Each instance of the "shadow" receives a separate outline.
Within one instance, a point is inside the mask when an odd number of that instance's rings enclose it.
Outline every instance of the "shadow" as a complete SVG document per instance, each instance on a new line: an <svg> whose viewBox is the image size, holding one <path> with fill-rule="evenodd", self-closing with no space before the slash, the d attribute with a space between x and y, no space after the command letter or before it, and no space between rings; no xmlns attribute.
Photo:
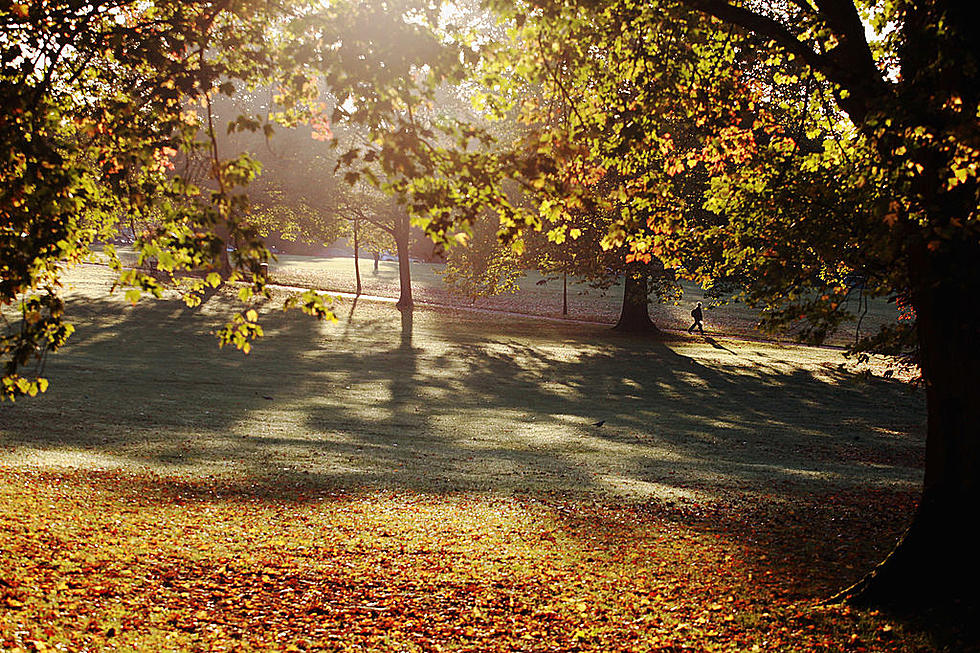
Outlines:
<svg viewBox="0 0 980 653"><path fill-rule="evenodd" d="M738 355L734 351L718 343L713 337L707 336L703 339L713 347L713 348L725 351L734 355Z"/></svg>
<svg viewBox="0 0 980 653"><path fill-rule="evenodd" d="M411 349L412 344L413 322L413 311L412 307L398 309L401 315L401 345L402 349Z"/></svg>
<svg viewBox="0 0 980 653"><path fill-rule="evenodd" d="M221 350L213 333L235 314L235 303L212 296L209 303L190 309L180 300L142 301L133 307L118 297L89 298L70 303L70 320L77 328L67 347L48 359L46 374L51 383L48 392L28 402L0 406L0 448L71 452L82 460L115 460L190 469L205 460L222 464L255 451L246 438L251 415L264 412L308 371L303 353L315 348L320 325L296 314L285 318L280 311L264 311L262 322L266 335L247 356L230 346ZM275 341L275 347L262 346Z"/></svg>
<svg viewBox="0 0 980 653"><path fill-rule="evenodd" d="M397 311L393 306L361 302L341 329L269 310L262 320L267 333L249 356L216 348L211 332L223 323L222 301L188 315L180 302L126 303L94 299L77 304L80 327L69 348L50 360L51 388L45 397L0 407L0 450L84 454L99 464L139 464L204 474L235 473L252 479L364 491L389 487L416 491L581 496L597 493L637 500L701 500L731 493L796 495L823 489L866 487L914 488L921 479L923 403L896 381L862 381L833 369L806 369L783 363L748 345L740 360L703 360L676 352L672 343L610 333L608 329L513 320L488 325L488 316L465 316L448 311Z"/></svg>
<svg viewBox="0 0 980 653"><path fill-rule="evenodd" d="M925 411L922 398L897 381L852 376L829 364L795 364L764 344L745 343L737 353L708 339L710 347L616 334L605 328L537 322L431 310L410 311L365 301L352 307L342 328L269 309L262 316L267 335L248 356L216 348L211 332L225 321L229 304L219 297L191 313L179 302L147 302L133 307L115 299L83 299L71 304L79 328L69 347L49 360L50 389L44 397L0 406L0 465L22 462L87 470L135 469L185 499L204 478L199 499L207 502L216 493L248 502L273 499L292 501L393 491L433 495L476 494L523 497L556 505L624 502L651 518L636 525L638 538L673 520L739 542L738 561L761 580L776 560L793 560L792 569L810 569L792 590L802 596L825 595L879 560L913 506L922 471ZM608 525L619 551L630 547L633 535L617 518ZM582 542L597 534L596 520L589 520Z"/></svg>

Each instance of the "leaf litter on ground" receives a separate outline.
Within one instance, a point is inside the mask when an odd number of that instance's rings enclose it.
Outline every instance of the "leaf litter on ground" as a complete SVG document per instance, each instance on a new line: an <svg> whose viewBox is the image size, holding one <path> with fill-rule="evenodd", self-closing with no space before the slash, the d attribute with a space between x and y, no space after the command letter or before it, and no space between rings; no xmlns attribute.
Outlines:
<svg viewBox="0 0 980 653"><path fill-rule="evenodd" d="M147 650L558 651L931 650L927 636L881 614L819 605L822 599L881 555L881 541L894 541L894 524L910 514L916 496L885 491L803 497L793 503L756 501L754 505L592 501L556 496L533 498L430 494L367 489L363 492L218 479L170 478L150 473L5 468L0 478L0 650L100 650L112 648Z"/></svg>

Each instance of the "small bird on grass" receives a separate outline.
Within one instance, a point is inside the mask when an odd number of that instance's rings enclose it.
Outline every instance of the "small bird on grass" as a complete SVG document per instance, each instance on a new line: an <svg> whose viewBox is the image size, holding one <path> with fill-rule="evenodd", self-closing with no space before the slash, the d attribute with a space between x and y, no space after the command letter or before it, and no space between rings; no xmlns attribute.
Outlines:
<svg viewBox="0 0 980 653"><path fill-rule="evenodd" d="M594 426L599 427L603 426L606 420L601 420L592 424Z"/></svg>

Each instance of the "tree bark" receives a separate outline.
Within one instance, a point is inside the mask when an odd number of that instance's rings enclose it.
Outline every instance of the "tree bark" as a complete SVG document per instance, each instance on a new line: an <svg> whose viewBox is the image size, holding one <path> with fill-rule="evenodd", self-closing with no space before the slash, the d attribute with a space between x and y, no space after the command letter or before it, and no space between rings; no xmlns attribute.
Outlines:
<svg viewBox="0 0 980 653"><path fill-rule="evenodd" d="M567 288L567 270L563 274L563 287L562 291L563 297L563 302L562 315L567 317L568 311Z"/></svg>
<svg viewBox="0 0 980 653"><path fill-rule="evenodd" d="M409 250L410 224L408 215L397 217L394 233L399 267L400 296L396 306L401 309L413 307Z"/></svg>
<svg viewBox="0 0 980 653"><path fill-rule="evenodd" d="M975 261L980 260L980 243L964 241L945 245L941 253L931 251L924 242L913 247L910 258L910 276L913 281L912 300L916 313L921 365L926 390L927 414L926 458L922 497L913 521L891 554L869 575L831 600L843 600L856 605L874 605L905 609L961 603L978 604L977 590L980 579L980 561L973 529L980 500L980 397L977 392L980 367L980 271Z"/></svg>
<svg viewBox="0 0 980 653"><path fill-rule="evenodd" d="M353 222L353 240L354 260L356 283L356 293L357 297L361 294L362 290L361 278L359 268L359 241L358 237L359 225L358 220L355 218Z"/></svg>
<svg viewBox="0 0 980 653"><path fill-rule="evenodd" d="M633 270L628 272L625 276L624 293L621 315L614 329L626 332L645 333L656 333L660 331L649 317L648 308L648 280L645 272Z"/></svg>

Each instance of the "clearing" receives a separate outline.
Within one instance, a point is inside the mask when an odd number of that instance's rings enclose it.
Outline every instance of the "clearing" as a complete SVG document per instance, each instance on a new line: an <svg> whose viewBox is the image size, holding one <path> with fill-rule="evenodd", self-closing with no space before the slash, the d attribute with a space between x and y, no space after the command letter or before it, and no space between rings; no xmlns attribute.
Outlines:
<svg viewBox="0 0 980 653"><path fill-rule="evenodd" d="M210 334L231 306L218 294L193 311L172 300L129 305L105 294L110 276L92 265L72 275L77 332L68 349L48 360L51 389L41 398L0 405L0 650L46 646L194 650L732 650L836 649L901 650L965 645L957 631L934 632L873 613L818 607L819 600L857 577L886 553L913 509L922 475L924 400L900 381L844 368L840 351L734 339L680 337L666 343L615 334L607 329L427 308L403 314L386 304L342 302L334 325L268 310L265 337L249 356L218 350Z"/></svg>

